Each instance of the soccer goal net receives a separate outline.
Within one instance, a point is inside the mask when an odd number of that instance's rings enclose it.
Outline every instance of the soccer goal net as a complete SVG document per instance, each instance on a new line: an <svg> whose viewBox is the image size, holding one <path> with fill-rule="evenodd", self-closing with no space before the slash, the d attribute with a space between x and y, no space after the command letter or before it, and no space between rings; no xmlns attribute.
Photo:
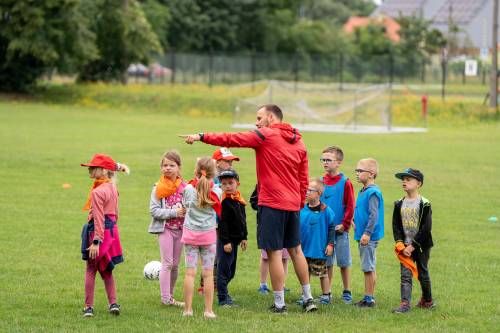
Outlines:
<svg viewBox="0 0 500 333"><path fill-rule="evenodd" d="M269 81L266 88L256 96L243 98L237 101L233 116L233 128L253 128L255 121L255 113L258 107L265 104L276 104L284 111L285 121L291 123L300 130L305 131L330 132L374 133L425 131L426 128L394 127L391 114L391 88L389 84L364 85L360 84L345 84L341 87L336 83L329 84L321 83L301 83L278 81Z"/></svg>

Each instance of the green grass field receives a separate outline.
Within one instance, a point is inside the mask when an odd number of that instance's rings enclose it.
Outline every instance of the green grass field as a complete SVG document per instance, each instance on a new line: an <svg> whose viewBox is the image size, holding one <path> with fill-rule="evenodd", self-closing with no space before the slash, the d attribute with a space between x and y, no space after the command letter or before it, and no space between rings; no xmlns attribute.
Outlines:
<svg viewBox="0 0 500 333"><path fill-rule="evenodd" d="M429 331L452 332L495 332L500 324L500 284L499 222L488 222L488 216L500 216L499 172L500 148L500 123L458 121L453 125L431 119L429 132L424 134L352 135L329 133L304 133L304 139L309 151L311 176L322 175L318 158L323 147L334 144L343 147L346 157L343 171L353 179L357 159L370 156L379 160L382 169L377 180L383 191L386 205L386 237L379 245L376 295L378 306L373 309L360 310L340 302L341 283L336 270L333 293L334 305L321 307L318 313L306 315L293 303L299 296L299 287L291 266L287 284L293 290L287 297L289 316L274 316L265 312L273 297L257 294L259 257L255 235L255 214L248 207L249 251L240 253L236 277L230 286L231 293L241 307L234 309L215 309L218 319L210 322L202 320L202 297L195 296L195 318L183 319L179 309L161 307L158 281L146 281L141 271L148 261L160 259L156 237L146 232L150 219L148 209L151 186L159 176L159 161L163 152L176 147L183 157L185 177L190 178L196 157L211 154L214 148L203 144L185 145L176 134L204 131L230 131L232 96L225 88L192 92L180 89L164 92L174 106L185 102L180 109L169 108L168 104L156 109L109 103L101 105L68 102L64 96L57 100L57 89L45 92L49 97L15 101L5 98L0 101L0 209L2 213L0 239L0 332L168 331L302 332L416 332ZM119 302L122 306L122 316L112 317L108 314L104 288L99 278L96 284L96 316L91 319L81 318L84 296L84 263L80 258L80 232L86 216L81 210L91 184L87 171L79 165L97 152L107 153L131 167L131 176L120 176L120 229L126 262L115 269ZM393 315L390 310L399 303L399 264L394 254L391 226L392 202L403 195L400 186L393 173L408 166L420 168L427 178L421 193L433 202L435 246L431 254L430 268L434 297L439 306L431 311L414 310L406 315ZM255 183L255 163L252 150L234 149L243 160L235 166L241 175L242 193L248 198ZM363 282L356 245L352 242L353 263L352 288L355 301L363 296ZM415 303L421 295L416 281L413 298ZM129 95L147 99L143 94L130 88ZM313 294L319 294L319 280L313 280ZM182 273L176 293L182 300ZM185 117L186 110L202 110ZM163 92L157 87L155 93L160 100ZM63 190L62 183L71 183L71 188ZM185 101L193 93L193 105ZM204 110L211 110L208 118Z"/></svg>

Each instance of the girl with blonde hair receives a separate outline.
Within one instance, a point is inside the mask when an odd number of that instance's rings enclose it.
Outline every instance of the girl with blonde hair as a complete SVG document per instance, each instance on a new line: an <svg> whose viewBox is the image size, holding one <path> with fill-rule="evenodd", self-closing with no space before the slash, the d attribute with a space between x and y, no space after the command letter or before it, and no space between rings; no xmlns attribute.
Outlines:
<svg viewBox="0 0 500 333"><path fill-rule="evenodd" d="M211 319L217 318L212 309L214 289L213 267L216 254L216 218L221 214L221 196L222 192L219 187L214 187L213 179L215 175L215 162L209 157L203 157L197 160L195 171L195 178L189 182L184 190L183 197L183 205L186 209L184 224L181 242L185 244L185 262L186 268L185 272L184 289L185 306L183 316L193 316L192 304L194 289L194 282L198 260L201 259L202 267L202 274L204 281L204 287L205 307L204 318Z"/></svg>
<svg viewBox="0 0 500 333"><path fill-rule="evenodd" d="M83 317L92 317L94 313L94 294L96 273L99 272L103 280L109 304L109 313L115 315L120 315L120 305L117 304L115 282L112 272L115 266L124 260L117 226L118 216L118 193L115 185L116 181L116 172L122 171L129 174L129 168L125 165L114 161L111 157L101 154L96 154L89 163L80 165L88 167L90 178L95 179L83 210L89 211L87 221L82 230L82 259L87 262L85 278L85 305Z"/></svg>

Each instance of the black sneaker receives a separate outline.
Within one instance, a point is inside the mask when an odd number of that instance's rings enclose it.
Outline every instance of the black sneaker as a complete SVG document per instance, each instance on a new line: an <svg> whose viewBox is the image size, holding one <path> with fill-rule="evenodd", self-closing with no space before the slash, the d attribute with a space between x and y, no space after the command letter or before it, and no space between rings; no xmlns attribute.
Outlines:
<svg viewBox="0 0 500 333"><path fill-rule="evenodd" d="M116 303L114 303L109 306L109 313L113 315L119 315L120 313L120 305Z"/></svg>
<svg viewBox="0 0 500 333"><path fill-rule="evenodd" d="M274 303L269 309L270 312L273 313L277 314L281 314L285 315L288 314L286 306L280 307L276 307L276 306Z"/></svg>
<svg viewBox="0 0 500 333"><path fill-rule="evenodd" d="M94 311L93 307L87 307L83 309L83 317L93 317L94 315Z"/></svg>
<svg viewBox="0 0 500 333"><path fill-rule="evenodd" d="M317 306L314 303L313 299L311 298L304 302L302 306L306 313L307 312L313 312L318 310Z"/></svg>
<svg viewBox="0 0 500 333"><path fill-rule="evenodd" d="M220 301L218 301L218 305L222 307L229 308L231 308L240 307L231 300L229 299L226 300Z"/></svg>
<svg viewBox="0 0 500 333"><path fill-rule="evenodd" d="M368 301L364 299L354 304L354 306L356 306L360 308L371 308L375 307L375 301Z"/></svg>

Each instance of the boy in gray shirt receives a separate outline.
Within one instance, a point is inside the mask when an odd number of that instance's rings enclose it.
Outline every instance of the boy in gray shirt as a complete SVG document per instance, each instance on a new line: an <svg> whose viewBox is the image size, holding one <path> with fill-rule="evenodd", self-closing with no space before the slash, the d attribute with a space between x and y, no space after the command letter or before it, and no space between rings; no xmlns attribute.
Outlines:
<svg viewBox="0 0 500 333"><path fill-rule="evenodd" d="M418 170L409 168L401 172L396 174L395 177L402 180L402 185L405 195L402 199L396 201L393 213L393 231L396 247L401 249L402 255L411 260L405 260L415 264L418 272L418 280L420 281L422 292L422 297L416 307L425 308L433 308L435 304L432 298L430 278L428 268L428 262L431 248L433 244L431 232L432 224L432 211L430 201L419 195L419 189L423 185L424 175ZM413 274L410 268L401 263L401 301L400 306L393 310L394 313L405 313L410 311L411 305L412 282Z"/></svg>

